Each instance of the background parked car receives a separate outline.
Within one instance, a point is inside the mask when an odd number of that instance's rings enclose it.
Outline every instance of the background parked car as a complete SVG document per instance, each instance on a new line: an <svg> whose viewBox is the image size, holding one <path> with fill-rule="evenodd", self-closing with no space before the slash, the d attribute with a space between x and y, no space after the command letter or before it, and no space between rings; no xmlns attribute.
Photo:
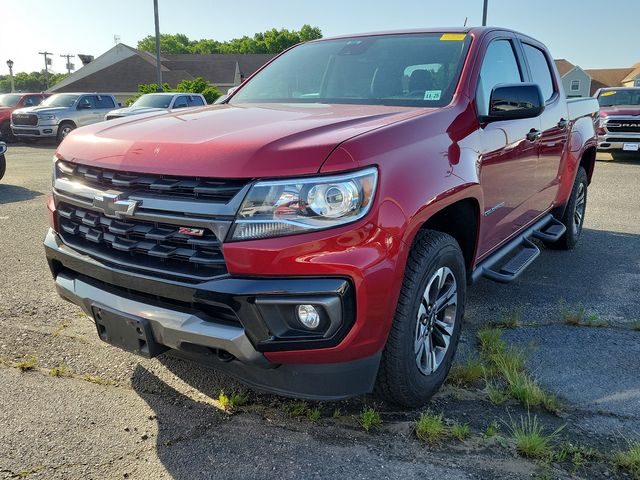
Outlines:
<svg viewBox="0 0 640 480"><path fill-rule="evenodd" d="M598 149L610 152L614 155L621 152L640 152L640 87L617 87L615 88L603 88L598 90L595 95L600 105L599 118L599 123L597 131L598 137Z"/></svg>
<svg viewBox="0 0 640 480"><path fill-rule="evenodd" d="M0 136L5 141L12 141L15 139L12 133L10 125L11 115L14 110L27 107L37 106L46 98L51 95L46 93L12 93L0 95Z"/></svg>
<svg viewBox="0 0 640 480"><path fill-rule="evenodd" d="M154 93L142 95L131 106L114 110L105 115L105 120L110 120L115 118L153 112L167 111L180 108L203 106L207 104L203 95L195 93L186 93L166 92L164 93Z"/></svg>
<svg viewBox="0 0 640 480"><path fill-rule="evenodd" d="M11 128L15 136L28 141L32 141L44 138L56 138L59 143L75 128L103 121L105 113L115 108L118 103L113 95L104 93L61 93L49 97L38 106L18 109L13 112L11 118Z"/></svg>

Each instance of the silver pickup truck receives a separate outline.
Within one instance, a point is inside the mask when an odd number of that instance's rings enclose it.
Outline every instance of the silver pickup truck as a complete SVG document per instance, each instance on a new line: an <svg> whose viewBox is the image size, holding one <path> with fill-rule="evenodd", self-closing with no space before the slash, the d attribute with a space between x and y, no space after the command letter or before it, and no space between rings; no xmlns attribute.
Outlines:
<svg viewBox="0 0 640 480"><path fill-rule="evenodd" d="M100 93L61 93L49 97L38 106L18 109L13 112L11 118L11 128L15 136L21 139L31 141L43 138L56 138L59 143L75 128L103 121L105 114L115 108L118 104L114 96L110 94Z"/></svg>

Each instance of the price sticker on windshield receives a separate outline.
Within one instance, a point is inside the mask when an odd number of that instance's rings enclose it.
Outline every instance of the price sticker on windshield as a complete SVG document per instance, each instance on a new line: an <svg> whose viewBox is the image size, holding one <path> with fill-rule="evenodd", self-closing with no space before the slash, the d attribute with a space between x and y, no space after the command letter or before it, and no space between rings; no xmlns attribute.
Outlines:
<svg viewBox="0 0 640 480"><path fill-rule="evenodd" d="M601 94L601 96L604 96L602 97L614 95L618 92L612 91L607 91Z"/></svg>
<svg viewBox="0 0 640 480"><path fill-rule="evenodd" d="M466 38L466 34L462 33L446 33L448 34L443 34L440 38L441 41L462 41Z"/></svg>
<svg viewBox="0 0 640 480"><path fill-rule="evenodd" d="M424 100L436 101L441 99L441 90L426 90L424 96Z"/></svg>

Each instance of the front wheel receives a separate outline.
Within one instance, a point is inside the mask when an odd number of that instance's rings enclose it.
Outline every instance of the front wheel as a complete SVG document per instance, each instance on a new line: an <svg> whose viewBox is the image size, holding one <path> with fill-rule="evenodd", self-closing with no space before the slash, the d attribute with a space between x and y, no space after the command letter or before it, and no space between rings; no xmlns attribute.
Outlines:
<svg viewBox="0 0 640 480"><path fill-rule="evenodd" d="M6 169L6 160L4 154L0 154L0 180L2 179L5 173Z"/></svg>
<svg viewBox="0 0 640 480"><path fill-rule="evenodd" d="M437 231L423 230L417 236L410 253L394 319L382 356L375 391L387 400L408 407L417 407L427 402L443 383L450 369L460 335L466 294L466 273L464 261L459 245L451 236Z"/></svg>
<svg viewBox="0 0 640 480"><path fill-rule="evenodd" d="M69 122L64 122L59 126L57 134L57 143L60 144L68 134L76 128L75 125Z"/></svg>
<svg viewBox="0 0 640 480"><path fill-rule="evenodd" d="M584 167L579 167L569 200L565 209L563 216L560 220L566 228L566 233L556 242L552 246L556 248L564 249L568 250L574 248L578 241L583 228L585 212L586 212L587 198L588 178Z"/></svg>

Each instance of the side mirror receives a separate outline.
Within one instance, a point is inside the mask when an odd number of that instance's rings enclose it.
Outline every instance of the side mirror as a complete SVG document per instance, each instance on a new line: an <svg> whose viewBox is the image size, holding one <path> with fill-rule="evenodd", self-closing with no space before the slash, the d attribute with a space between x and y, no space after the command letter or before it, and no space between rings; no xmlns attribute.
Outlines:
<svg viewBox="0 0 640 480"><path fill-rule="evenodd" d="M77 107L78 110L85 109L90 109L91 107L91 105L87 103L79 103Z"/></svg>
<svg viewBox="0 0 640 480"><path fill-rule="evenodd" d="M491 94L489 106L489 113L482 120L486 122L531 118L537 117L544 111L545 105L544 99L539 85L532 83L520 83L518 84L505 84L494 87Z"/></svg>

